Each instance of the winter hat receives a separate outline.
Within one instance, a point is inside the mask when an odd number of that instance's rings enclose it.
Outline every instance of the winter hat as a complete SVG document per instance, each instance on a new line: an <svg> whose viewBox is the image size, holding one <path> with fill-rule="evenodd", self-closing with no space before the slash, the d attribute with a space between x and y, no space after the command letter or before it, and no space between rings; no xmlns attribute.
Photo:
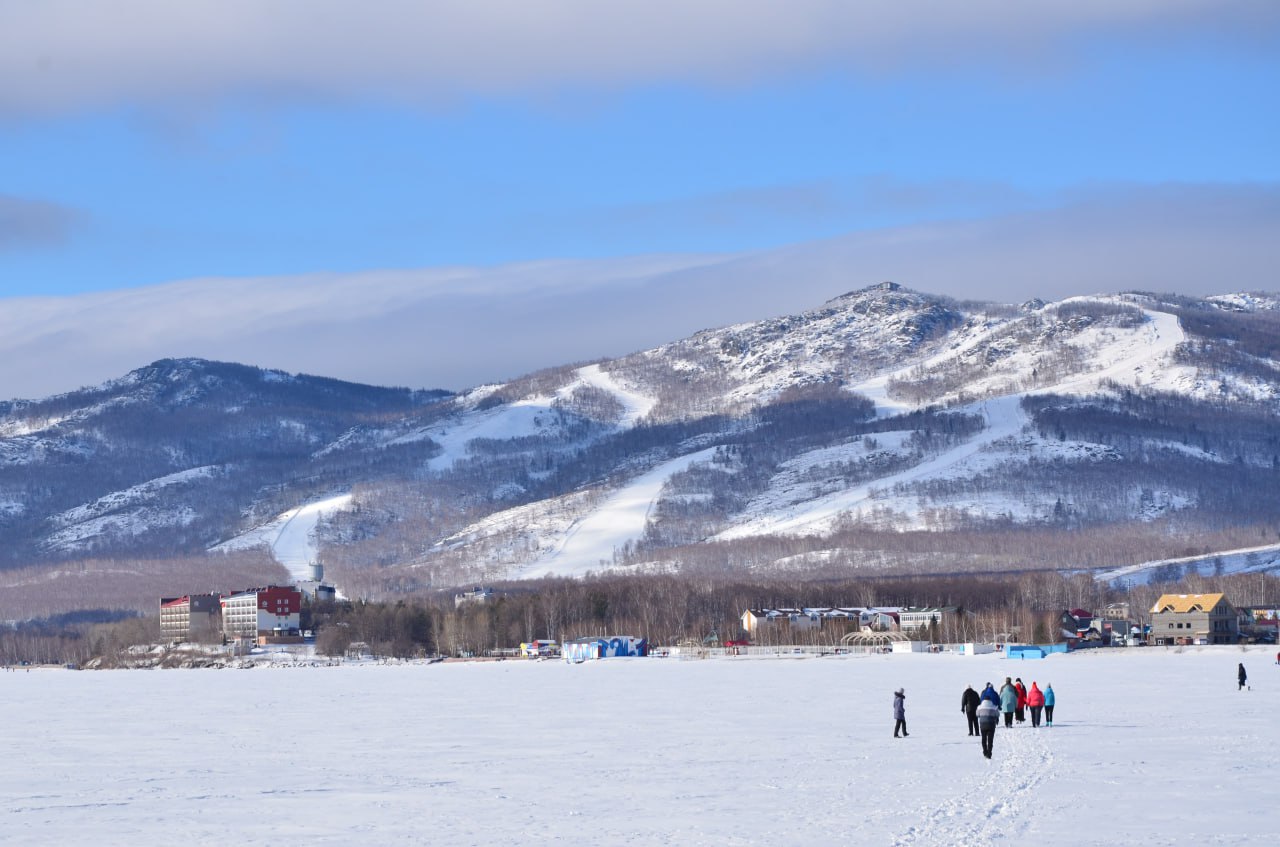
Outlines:
<svg viewBox="0 0 1280 847"><path fill-rule="evenodd" d="M905 691L904 688L900 688L895 691L895 694L900 695L905 695Z"/></svg>

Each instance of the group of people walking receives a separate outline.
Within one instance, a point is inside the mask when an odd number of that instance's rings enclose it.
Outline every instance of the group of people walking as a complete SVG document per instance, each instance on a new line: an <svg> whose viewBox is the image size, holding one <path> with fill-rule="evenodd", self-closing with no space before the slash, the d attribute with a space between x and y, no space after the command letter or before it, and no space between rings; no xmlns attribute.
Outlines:
<svg viewBox="0 0 1280 847"><path fill-rule="evenodd" d="M1047 726L1052 726L1056 696L1050 684L1042 691L1034 680L1028 690L1019 678L1008 677L998 693L989 681L981 693L968 685L962 695L961 710L966 714L969 736L980 736L984 756L991 759L995 730L1003 714L1005 727L1011 727L1014 722L1023 723L1029 710L1033 728L1041 726L1042 714ZM894 738L908 737L905 712L905 689L899 688L893 693Z"/></svg>
<svg viewBox="0 0 1280 847"><path fill-rule="evenodd" d="M1050 684L1042 691L1034 680L1029 691L1019 679L1007 678L998 693L989 681L980 695L972 686L968 686L962 694L961 709L966 714L969 736L980 736L983 755L991 759L995 730L1003 713L1005 727L1011 727L1015 720L1019 723L1025 722L1025 712L1030 710L1032 727L1040 727L1043 714L1048 726L1052 726L1054 705L1056 697Z"/></svg>
<svg viewBox="0 0 1280 847"><path fill-rule="evenodd" d="M1032 728L1040 727L1043 719L1047 726L1052 726L1056 696L1050 684L1041 690L1034 679L1029 690L1020 678L1007 677L999 691L989 682L980 694L970 684L962 694L961 709L966 715L969 736L980 736L983 755L991 759L995 731L1002 716L1005 728L1012 727L1014 723L1025 723L1029 711ZM894 693L893 710L895 722L894 738L907 737L905 714L905 689L899 688ZM1247 676L1244 666L1240 662L1237 675L1238 691L1247 688ZM1280 665L1280 653L1276 661Z"/></svg>

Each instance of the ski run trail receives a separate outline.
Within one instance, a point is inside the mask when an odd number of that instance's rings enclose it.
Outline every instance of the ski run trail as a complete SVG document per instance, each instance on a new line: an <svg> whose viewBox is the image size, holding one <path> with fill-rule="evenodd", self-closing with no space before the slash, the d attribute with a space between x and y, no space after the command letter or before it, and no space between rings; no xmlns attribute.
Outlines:
<svg viewBox="0 0 1280 847"><path fill-rule="evenodd" d="M787 511L749 519L718 534L714 539L727 540L765 534L801 534L829 529L839 515L874 506L877 493L934 476L958 466L997 443L1018 435L1030 422L1020 403L1024 397L1051 394L1084 394L1097 391L1105 381L1131 385L1153 372L1156 364L1186 338L1175 316L1143 309L1148 321L1135 333L1110 349L1104 348L1097 353L1100 369L1031 391L986 399L955 410L984 417L986 424L982 433L903 471L800 504ZM886 396L885 387L889 381L918 367L913 365L852 387L852 391L869 396L877 403L877 414L897 414L910 409ZM956 349L932 357L926 364L935 365L976 345L987 336L983 333Z"/></svg>
<svg viewBox="0 0 1280 847"><path fill-rule="evenodd" d="M579 576L611 566L614 550L628 541L642 536L651 509L669 478L699 461L709 460L715 454L715 448L709 448L663 463L633 479L609 496L601 506L574 523L556 548L520 573L521 578L534 578L554 574L561 576Z"/></svg>
<svg viewBox="0 0 1280 847"><path fill-rule="evenodd" d="M349 507L352 499L350 493L309 503L282 513L269 523L216 546L214 550L230 550L261 546L267 546L276 560L288 570L293 581L305 581L311 579L310 565L318 560L317 526L322 519Z"/></svg>

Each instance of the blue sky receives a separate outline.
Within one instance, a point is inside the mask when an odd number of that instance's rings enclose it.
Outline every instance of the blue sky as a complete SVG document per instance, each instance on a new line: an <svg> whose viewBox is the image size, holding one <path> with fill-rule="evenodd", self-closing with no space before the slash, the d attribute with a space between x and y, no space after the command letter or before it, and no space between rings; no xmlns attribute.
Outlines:
<svg viewBox="0 0 1280 847"><path fill-rule="evenodd" d="M235 37L205 57L165 49L165 29L134 32L125 5L96 41L157 54L145 63L147 75L179 72L209 77L168 91L128 74L114 84L94 82L94 74L112 75L111 50L61 81L45 103L35 94L0 96L0 192L9 235L0 235L0 277L5 295L73 293L193 278L455 265L492 265L527 259L756 250L880 227L991 215L1058 204L1075 189L1112 183L1274 183L1280 181L1280 61L1274 15L1244 16L1258 4L1238 4L1240 29L1199 33L1193 4L1168 4L1134 20L1093 19L1055 24L1063 31L1038 34L1030 57L1016 54L1017 31L984 50L958 44L948 58L910 55L885 67L843 60L824 44L781 61L749 56L727 78L655 59L617 80L594 80L589 54L537 84L467 82L470 65L408 72L427 86L434 74L459 74L445 94L414 101L372 79L351 92L304 60L297 94L280 93L275 65L260 76L224 72L239 47ZM26 20L22 3L0 3L0 20L52 41L49 54L83 48L40 20ZM830 13L826 3L797 4L795 15ZM330 3L339 15L359 16L356 4ZM885 37L911 41L909 21ZM579 34L567 26L562 36L570 53ZM373 23L375 41L396 20ZM66 15L83 14L83 4L63 3ZM278 19L263 28L288 25L288 3ZM431 26L426 14L408 17L416 26ZM700 49L722 49L710 38Z"/></svg>
<svg viewBox="0 0 1280 847"><path fill-rule="evenodd" d="M358 4L347 0L185 1L0 0L0 298L118 291L198 279L258 279L456 266L489 267L542 259L606 259L654 254L736 254L971 222L989 227L988 250L1002 250L999 222L1037 214L1082 221L1089 203L1108 208L1161 191L1195 212L1203 253L1242 254L1237 242L1218 245L1203 194L1212 195L1225 233L1265 209L1261 232L1280 219L1280 3L1209 0L1049 3L797 0L793 3L545 0ZM926 274L902 282L969 297L1003 293L957 271L953 282ZM1274 267L1240 261L1227 287L1275 288ZM1136 255L1133 287L1150 287ZM956 267L940 248L937 267Z"/></svg>

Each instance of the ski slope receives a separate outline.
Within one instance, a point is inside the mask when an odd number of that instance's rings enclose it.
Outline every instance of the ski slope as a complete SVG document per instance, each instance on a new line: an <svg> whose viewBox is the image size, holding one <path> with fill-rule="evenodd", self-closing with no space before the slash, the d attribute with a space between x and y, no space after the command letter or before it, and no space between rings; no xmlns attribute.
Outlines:
<svg viewBox="0 0 1280 847"><path fill-rule="evenodd" d="M600 506L573 524L556 547L521 571L519 577L534 578L551 575L580 576L589 571L599 571L611 566L614 550L630 541L639 539L643 534L650 510L659 497L668 479L696 462L710 460L716 448L709 448L668 461L633 479L607 498Z"/></svg>
<svg viewBox="0 0 1280 847"><path fill-rule="evenodd" d="M556 425L557 418L553 413L553 404L558 400L567 400L578 387L589 386L606 391L615 398L623 409L622 418L612 423L622 428L629 428L650 412L656 404L655 399L624 387L597 365L590 365L577 369L575 379L548 396L527 397L486 411L472 412L460 420L426 428L415 433L395 439L395 443L429 438L441 446L442 451L427 464L432 472L444 472L469 455L469 444L476 439L497 440L511 440L539 434Z"/></svg>
<svg viewBox="0 0 1280 847"><path fill-rule="evenodd" d="M318 523L325 517L349 507L351 500L350 493L311 503L286 511L267 524L216 546L215 550L241 549L258 546L267 546L276 560L288 570L295 581L310 580L310 565L318 560L318 545L315 534Z"/></svg>
<svg viewBox="0 0 1280 847"><path fill-rule="evenodd" d="M1094 579L1121 585L1149 583L1164 568L1170 565L1180 566L1189 572L1193 571L1205 575L1280 571L1280 545L1272 544L1247 548L1219 551L1212 554L1156 560L1094 572Z"/></svg>
<svg viewBox="0 0 1280 847"><path fill-rule="evenodd" d="M739 522L716 535L713 540L729 540L765 534L798 535L827 532L842 515L864 516L878 505L878 492L956 471L994 445L1018 435L1030 422L1021 407L1022 397L1047 394L1086 394L1098 392L1104 384L1139 385L1161 379L1160 363L1185 337L1174 315L1144 309L1147 321L1134 332L1110 332L1095 339L1094 370L1033 391L1005 395L962 407L955 411L981 415L986 425L981 433L908 469L802 503L780 507L775 496L768 492L748 506ZM853 391L867 395L877 403L877 414L897 414L910 408L887 397L885 387L890 380L915 368L916 364L852 387ZM980 344L993 330L983 330L952 349L930 359L928 365L935 366Z"/></svg>

